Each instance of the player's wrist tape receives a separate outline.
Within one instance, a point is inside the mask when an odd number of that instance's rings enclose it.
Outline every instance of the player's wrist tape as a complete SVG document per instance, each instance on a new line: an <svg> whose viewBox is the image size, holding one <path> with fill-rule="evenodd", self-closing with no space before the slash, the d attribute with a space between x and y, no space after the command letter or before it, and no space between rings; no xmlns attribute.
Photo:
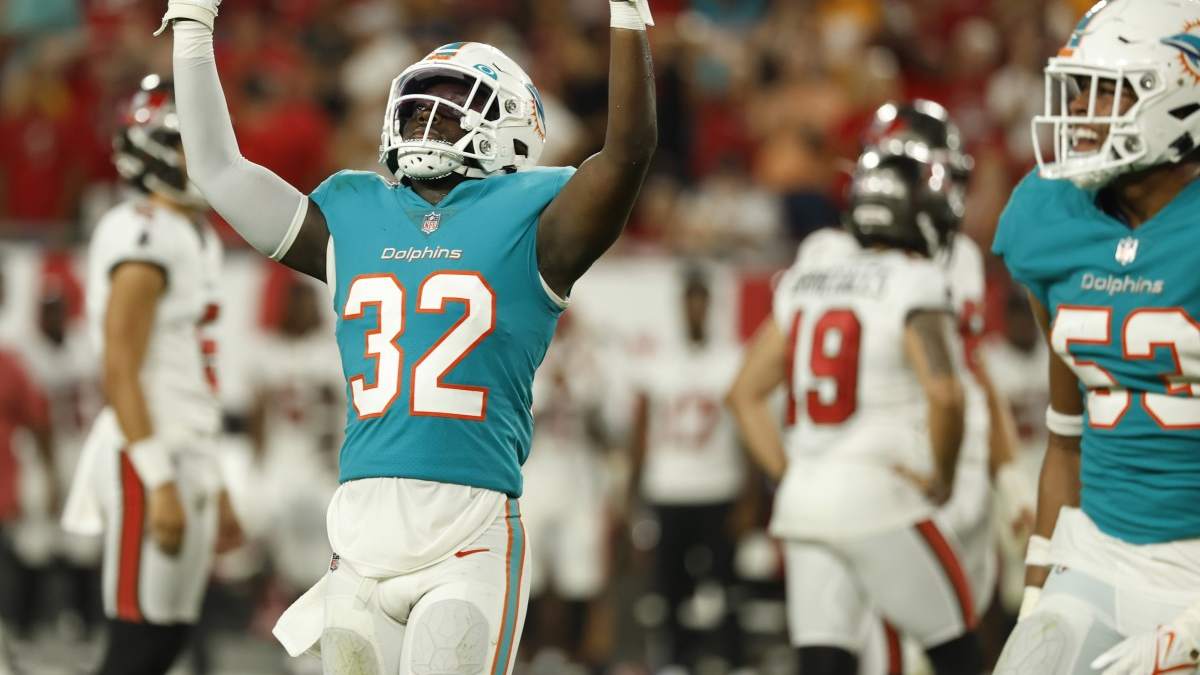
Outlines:
<svg viewBox="0 0 1200 675"><path fill-rule="evenodd" d="M136 442L129 446L127 453L139 478L145 487L152 490L174 479L174 471L169 452L165 445L157 439L151 437Z"/></svg>
<svg viewBox="0 0 1200 675"><path fill-rule="evenodd" d="M647 26L654 26L654 21L649 9L648 0L610 0L610 27L641 31L645 31Z"/></svg>
<svg viewBox="0 0 1200 675"><path fill-rule="evenodd" d="M1032 613L1040 599L1042 588L1034 586L1025 586L1018 614L1018 621L1025 619L1028 615Z"/></svg>
<svg viewBox="0 0 1200 675"><path fill-rule="evenodd" d="M198 22L213 30L220 0L169 0L168 8L159 27L152 35L156 37L163 33L171 22L178 19L184 19Z"/></svg>
<svg viewBox="0 0 1200 675"><path fill-rule="evenodd" d="M1028 566L1032 566L1045 567L1050 565L1051 542L1048 538L1035 534L1030 537L1024 562Z"/></svg>
<svg viewBox="0 0 1200 675"><path fill-rule="evenodd" d="M1049 431L1060 436L1066 436L1077 437L1082 435L1083 427L1083 415L1071 415L1058 412L1048 406L1046 412L1046 425Z"/></svg>
<svg viewBox="0 0 1200 675"><path fill-rule="evenodd" d="M1009 507L1014 510L1025 508L1036 508L1036 490L1029 480L1021 471L1016 462L1010 461L1001 466L996 472L995 481L996 490Z"/></svg>

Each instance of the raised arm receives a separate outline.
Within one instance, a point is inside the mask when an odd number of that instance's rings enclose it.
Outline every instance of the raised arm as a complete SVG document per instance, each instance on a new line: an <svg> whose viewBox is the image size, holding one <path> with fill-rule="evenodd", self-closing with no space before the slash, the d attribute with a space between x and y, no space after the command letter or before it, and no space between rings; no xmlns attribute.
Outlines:
<svg viewBox="0 0 1200 675"><path fill-rule="evenodd" d="M274 173L247 160L241 155L216 69L212 33L219 0L170 0L162 26L172 25L174 34L173 71L176 102L189 177L198 187L213 208L250 244L265 255L309 276L324 280L328 229L323 215L317 205Z"/></svg>
<svg viewBox="0 0 1200 675"><path fill-rule="evenodd" d="M602 150L584 162L553 202L547 206L540 219L537 246L539 269L544 280L559 296L566 297L574 283L618 238L637 198L657 142L657 127L652 63L644 25L639 28L636 4L625 0L610 1L613 18L610 34L610 62L608 118L605 142Z"/></svg>
<svg viewBox="0 0 1200 675"><path fill-rule="evenodd" d="M953 364L947 338L951 330L950 317L946 312L924 310L913 313L907 321L904 336L905 353L924 391L928 404L928 425L937 473L931 486L932 497L942 503L947 499L955 476L964 428L964 393Z"/></svg>

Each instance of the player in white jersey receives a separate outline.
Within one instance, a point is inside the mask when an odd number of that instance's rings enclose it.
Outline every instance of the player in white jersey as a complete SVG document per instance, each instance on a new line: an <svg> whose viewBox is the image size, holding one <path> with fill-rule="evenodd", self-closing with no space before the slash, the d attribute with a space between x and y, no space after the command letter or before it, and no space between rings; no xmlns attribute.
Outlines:
<svg viewBox="0 0 1200 675"><path fill-rule="evenodd" d="M24 508L17 538L36 559L27 562L51 563L51 556L58 559L53 574L60 578L66 589L66 604L71 613L68 625L90 630L99 620L98 566L100 557L100 538L63 532L55 517L62 505L61 500L67 493L91 421L100 405L96 362L85 333L70 317L69 301L61 284L48 276L44 280L38 304L35 330L18 344L26 365L46 396L53 433L54 460L51 466L27 466L21 473Z"/></svg>
<svg viewBox="0 0 1200 675"><path fill-rule="evenodd" d="M982 619L992 601L997 573L992 501L999 505L1003 529L1012 541L1027 537L1032 524L1035 483L1022 473L1017 462L1015 426L1006 400L993 384L991 371L977 348L982 337L985 282L982 256L976 243L967 236L955 236L951 247L938 257L946 273L963 348L956 355L962 369L966 408L964 437L952 500L942 507L941 513L963 546L963 564L973 593L976 618ZM963 206L973 161L962 148L959 132L942 105L921 99L901 104L888 103L878 109L864 139L866 145L881 152L934 156L945 164L951 183L947 196L957 209ZM897 651L884 645L899 638L890 627L872 637L861 665L864 675L896 671L895 664L881 665ZM989 485L995 484L997 495L994 501Z"/></svg>
<svg viewBox="0 0 1200 675"><path fill-rule="evenodd" d="M738 357L736 349L713 338L709 320L710 292L706 277L694 270L685 277L681 295L685 332L683 343L659 346L637 364L634 386L637 394L632 443L633 465L630 495L638 494L653 510L659 522L660 538L656 554L656 590L665 596L668 607L666 623L672 663L692 666L702 650L702 637L685 627L682 615L700 583L707 582L726 592L734 582L732 517L747 476L733 422L721 402L737 371ZM726 660L737 661L738 638L731 603L726 600L717 628L716 652ZM708 569L689 569L687 558L694 549L706 550L711 561Z"/></svg>
<svg viewBox="0 0 1200 675"><path fill-rule="evenodd" d="M781 481L769 530L785 542L790 635L805 674L855 673L866 633L876 622L876 611L924 647L938 674L979 672L981 658L974 634L975 612L972 590L962 562L962 548L940 508L950 498L964 432L964 395L954 354L961 348L953 331L954 314L943 268L935 259L946 249L962 214L949 197L947 167L935 158L865 152L854 175L846 224L861 246L835 258L823 253L802 255L777 284L772 317L759 329L728 399L751 453L771 476ZM768 399L773 389L786 382L785 438L771 419Z"/></svg>
<svg viewBox="0 0 1200 675"><path fill-rule="evenodd" d="M160 675L170 668L197 619L215 548L234 544L240 535L212 452L221 421L212 366L216 348L209 331L216 316L221 248L214 231L202 218L204 204L188 186L170 85L148 75L132 102L114 144L117 169L141 193L115 207L98 222L88 251L87 312L91 335L101 354L102 381L108 404L95 421L84 449L64 514L64 527L81 533L104 531L103 580L104 611L109 620L109 643L100 670L101 675Z"/></svg>
<svg viewBox="0 0 1200 675"><path fill-rule="evenodd" d="M537 543L531 549L529 629L525 639L536 647L560 647L570 659L583 664L593 655L585 653L585 645L592 640L586 630L597 607L596 601L608 577L609 560L606 539L612 485L602 453L605 441L602 407L609 387L600 352L588 328L568 313L560 320L547 356L535 377L533 395L534 431L530 457L523 466L526 489L522 499L522 511L530 539Z"/></svg>
<svg viewBox="0 0 1200 675"><path fill-rule="evenodd" d="M266 337L247 366L247 377L258 388L249 418L249 431L255 451L257 480L247 496L264 518L264 533L273 569L291 600L318 581L326 570L330 552L323 514L337 486L337 451L341 444L345 415L344 386L331 327L321 321L319 293L312 281L291 274L284 292L278 329Z"/></svg>

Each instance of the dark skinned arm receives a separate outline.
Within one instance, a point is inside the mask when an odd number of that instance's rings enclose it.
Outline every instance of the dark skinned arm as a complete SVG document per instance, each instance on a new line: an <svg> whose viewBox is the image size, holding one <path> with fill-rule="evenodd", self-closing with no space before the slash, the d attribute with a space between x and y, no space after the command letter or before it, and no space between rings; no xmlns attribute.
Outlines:
<svg viewBox="0 0 1200 675"><path fill-rule="evenodd" d="M1053 533L1059 512L1063 506L1077 506L1080 501L1080 437L1063 436L1050 432L1039 480L1037 513L1034 534L1049 538ZM1049 371L1050 404L1053 410L1067 415L1082 415L1083 402L1077 377L1051 348ZM1049 313L1031 293L1030 304L1049 345L1050 332ZM1026 566L1026 585L1042 587L1050 570L1042 566Z"/></svg>
<svg viewBox="0 0 1200 675"><path fill-rule="evenodd" d="M280 260L282 264L296 271L321 281L326 281L326 255L330 235L325 217L319 206L308 197L308 209L304 220L292 246Z"/></svg>
<svg viewBox="0 0 1200 675"><path fill-rule="evenodd" d="M645 31L612 28L610 32L610 62L608 119L604 148L585 162L543 212L539 224L537 246L539 270L546 283L561 297L567 297L574 283L619 237L637 198L657 142L655 90L650 52Z"/></svg>

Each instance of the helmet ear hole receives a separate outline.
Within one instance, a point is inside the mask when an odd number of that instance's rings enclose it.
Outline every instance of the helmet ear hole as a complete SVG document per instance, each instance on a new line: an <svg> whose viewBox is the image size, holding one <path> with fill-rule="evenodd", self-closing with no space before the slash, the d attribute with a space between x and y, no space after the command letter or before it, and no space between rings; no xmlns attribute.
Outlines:
<svg viewBox="0 0 1200 675"><path fill-rule="evenodd" d="M513 145L514 153L519 156L528 157L529 150L527 144L520 140L514 140Z"/></svg>

